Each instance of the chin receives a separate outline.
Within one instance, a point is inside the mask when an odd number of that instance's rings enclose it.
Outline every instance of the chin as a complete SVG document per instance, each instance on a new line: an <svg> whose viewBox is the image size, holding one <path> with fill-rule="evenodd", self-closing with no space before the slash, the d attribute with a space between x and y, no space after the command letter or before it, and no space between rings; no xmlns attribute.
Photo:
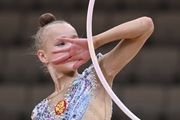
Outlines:
<svg viewBox="0 0 180 120"><path fill-rule="evenodd" d="M76 62L70 62L65 65L67 65L66 68L72 71L73 71L73 67Z"/></svg>
<svg viewBox="0 0 180 120"><path fill-rule="evenodd" d="M55 66L59 72L63 72L64 71L68 72L75 71L73 69L73 65L77 62L74 61L73 62L69 62L64 64L57 65Z"/></svg>

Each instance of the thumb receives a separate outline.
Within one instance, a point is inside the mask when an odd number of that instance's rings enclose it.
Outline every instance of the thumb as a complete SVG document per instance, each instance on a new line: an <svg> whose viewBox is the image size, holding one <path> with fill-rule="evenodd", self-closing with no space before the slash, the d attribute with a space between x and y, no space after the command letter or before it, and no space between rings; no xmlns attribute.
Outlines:
<svg viewBox="0 0 180 120"><path fill-rule="evenodd" d="M85 63L83 60L78 60L73 66L73 70L76 71L79 67Z"/></svg>

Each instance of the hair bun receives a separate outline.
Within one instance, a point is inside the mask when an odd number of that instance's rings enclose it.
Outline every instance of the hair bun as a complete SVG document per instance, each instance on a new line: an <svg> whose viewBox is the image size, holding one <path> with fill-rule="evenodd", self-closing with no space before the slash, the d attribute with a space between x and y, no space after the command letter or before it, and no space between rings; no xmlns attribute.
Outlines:
<svg viewBox="0 0 180 120"><path fill-rule="evenodd" d="M40 27L44 27L46 25L56 20L55 16L53 14L49 13L44 13L46 14L41 15L39 18L38 22Z"/></svg>

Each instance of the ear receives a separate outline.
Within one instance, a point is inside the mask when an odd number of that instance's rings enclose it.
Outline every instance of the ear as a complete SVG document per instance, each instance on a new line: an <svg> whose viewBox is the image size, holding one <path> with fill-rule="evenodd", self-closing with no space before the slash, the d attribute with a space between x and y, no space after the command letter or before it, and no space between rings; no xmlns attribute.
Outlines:
<svg viewBox="0 0 180 120"><path fill-rule="evenodd" d="M48 63L48 60L43 50L38 50L37 54L41 62L42 62L46 64Z"/></svg>

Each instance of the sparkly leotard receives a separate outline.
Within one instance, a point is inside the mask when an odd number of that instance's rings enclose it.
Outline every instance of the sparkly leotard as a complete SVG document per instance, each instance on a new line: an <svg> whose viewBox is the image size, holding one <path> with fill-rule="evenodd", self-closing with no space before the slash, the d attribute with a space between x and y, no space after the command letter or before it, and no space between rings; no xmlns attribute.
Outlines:
<svg viewBox="0 0 180 120"><path fill-rule="evenodd" d="M33 111L31 116L32 120L91 120L110 120L112 112L112 103L110 98L104 89L101 84L96 78L94 67L91 64L91 66L84 70L82 74L77 77L69 86L67 90L63 96L63 99L60 99L58 103L55 105L50 104L50 100L47 98L45 99L37 105L35 107ZM99 57L103 56L100 54L98 54L98 58Z"/></svg>

